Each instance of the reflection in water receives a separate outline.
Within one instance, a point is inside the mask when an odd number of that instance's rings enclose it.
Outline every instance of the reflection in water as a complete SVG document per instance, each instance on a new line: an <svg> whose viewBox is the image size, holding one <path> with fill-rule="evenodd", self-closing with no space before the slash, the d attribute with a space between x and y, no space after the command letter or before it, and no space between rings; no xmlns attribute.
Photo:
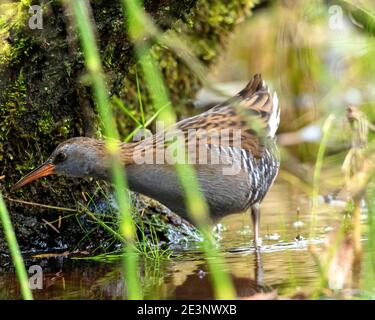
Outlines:
<svg viewBox="0 0 375 320"><path fill-rule="evenodd" d="M44 265L43 289L33 291L35 299L126 299L126 289L124 285L120 264L100 264L89 262L75 262L71 260L51 258L47 260L35 261L30 265L38 263ZM207 267L202 261L192 261L192 263L186 264L165 265L143 265L143 288L146 299L214 299L209 273L205 271ZM250 256L246 257L250 265L253 264L253 270L249 269L248 276L238 276L232 273L232 278L239 298L249 298L255 294L272 292L272 288L265 284L261 252L255 252ZM15 299L19 297L20 293L16 278L14 274L10 276L2 274L0 278L0 299Z"/></svg>
<svg viewBox="0 0 375 320"><path fill-rule="evenodd" d="M254 262L255 268L255 280L257 284L262 286L264 283L264 279L263 264L262 260L261 251L260 250L256 250L254 255L255 259L255 264Z"/></svg>
<svg viewBox="0 0 375 320"><path fill-rule="evenodd" d="M258 293L264 293L271 292L272 288L266 285L263 278L263 269L261 253L260 251L256 251L253 256L254 260L254 271L255 277L250 273L248 277L239 277L233 274L232 275L233 284L235 286L238 298L248 298ZM209 276L204 271L200 270L202 272L197 272L189 274L181 285L177 286L173 295L174 299L213 299L214 297L213 290Z"/></svg>

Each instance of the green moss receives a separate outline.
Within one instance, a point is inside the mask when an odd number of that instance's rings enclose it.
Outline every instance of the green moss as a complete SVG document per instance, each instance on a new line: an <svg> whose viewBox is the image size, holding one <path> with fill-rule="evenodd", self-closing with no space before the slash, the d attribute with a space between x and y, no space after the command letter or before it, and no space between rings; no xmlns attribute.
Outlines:
<svg viewBox="0 0 375 320"><path fill-rule="evenodd" d="M13 160L14 156L10 150L6 154L5 152L4 144L8 137L9 131L14 128L16 124L18 119L25 113L26 91L24 77L21 71L13 85L6 88L4 94L5 98L0 109L0 148L3 152L0 155L0 161L6 157Z"/></svg>
<svg viewBox="0 0 375 320"><path fill-rule="evenodd" d="M4 82L9 85L5 85L0 95L0 161L11 160L15 159L14 149L5 147L6 143L9 138L9 133L17 129L17 122L26 113L26 84L23 70L21 67L16 78L13 74L9 74L9 78L14 78L14 81L1 79L0 82ZM16 36L10 40L10 31L15 34L23 26L25 19L25 14L28 12L23 3L9 3L0 5L0 71L2 75L8 75L4 71L5 68L12 69L14 65L20 62L20 58L23 54L27 54L30 48L30 43L29 39Z"/></svg>
<svg viewBox="0 0 375 320"><path fill-rule="evenodd" d="M0 63L6 63L11 53L11 46L8 40L9 36L9 32L16 18L17 14L17 3L8 3L6 4L0 4L0 45Z"/></svg>
<svg viewBox="0 0 375 320"><path fill-rule="evenodd" d="M39 129L40 133L47 134L51 133L51 132L54 127L54 119L52 114L50 113L52 112L44 112L44 113L40 119L38 121L38 131Z"/></svg>
<svg viewBox="0 0 375 320"><path fill-rule="evenodd" d="M109 69L114 66L113 65L114 59L116 59L115 54L115 47L116 46L109 44L105 51L103 55L103 64L105 68Z"/></svg>
<svg viewBox="0 0 375 320"><path fill-rule="evenodd" d="M28 1L23 1L19 3L14 3L0 4L0 64L12 64L20 62L20 57L24 52L26 55L30 48L30 39L27 37L16 37L11 39L10 31L12 30L12 34L18 35L16 31L24 27L28 10Z"/></svg>
<svg viewBox="0 0 375 320"><path fill-rule="evenodd" d="M59 125L59 134L66 139L67 138L68 138L70 133L72 129L72 119L65 119L64 118L63 123L60 127Z"/></svg>

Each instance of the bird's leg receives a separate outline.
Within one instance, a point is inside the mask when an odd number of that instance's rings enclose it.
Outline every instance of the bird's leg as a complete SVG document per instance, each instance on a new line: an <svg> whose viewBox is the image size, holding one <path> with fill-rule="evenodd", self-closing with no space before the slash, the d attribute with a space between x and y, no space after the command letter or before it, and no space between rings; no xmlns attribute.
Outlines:
<svg viewBox="0 0 375 320"><path fill-rule="evenodd" d="M261 238L260 240L259 235L260 215L260 204L258 203L256 203L251 206L251 216L253 225L254 235L254 239L255 247L258 249L261 245Z"/></svg>

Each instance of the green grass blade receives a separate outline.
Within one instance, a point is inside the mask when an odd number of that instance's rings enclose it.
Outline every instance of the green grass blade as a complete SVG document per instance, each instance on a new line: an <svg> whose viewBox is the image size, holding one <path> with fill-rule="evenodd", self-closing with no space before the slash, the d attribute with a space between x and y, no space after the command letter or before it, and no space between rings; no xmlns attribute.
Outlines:
<svg viewBox="0 0 375 320"><path fill-rule="evenodd" d="M139 80L138 77L138 73L136 69L136 79L137 93L139 104L141 116L141 118L143 126L145 126L145 118L143 106L142 98L140 90Z"/></svg>
<svg viewBox="0 0 375 320"><path fill-rule="evenodd" d="M15 234L6 206L1 193L0 194L0 222L2 223L5 237L8 244L9 249L16 272L18 280L20 284L21 294L24 300L32 300L33 296L31 291L29 287L29 281L26 269L24 263L17 240Z"/></svg>
<svg viewBox="0 0 375 320"><path fill-rule="evenodd" d="M310 227L310 234L309 236L311 240L314 236L315 232L316 220L316 213L318 204L319 186L321 173L324 160L324 156L330 132L334 118L331 114L325 121L323 125L323 134L321 142L319 146L318 152L315 164L313 179L312 204L311 214Z"/></svg>
<svg viewBox="0 0 375 320"><path fill-rule="evenodd" d="M93 27L94 23L90 22L90 7L88 2L84 0L69 1L73 9L75 21L78 29L82 48L84 54L86 67L89 73L96 103L103 126L104 135L108 138L107 143L107 147L112 159L112 178L120 214L120 229L122 236L126 239L127 243L125 250L124 259L125 278L127 285L127 293L129 299L140 299L142 296L138 274L138 260L134 243L134 235L135 231L134 222L131 215L128 194L126 191L127 186L125 172L120 160L118 143L111 139L119 139L114 118L112 114L109 98L105 83L105 78L102 67Z"/></svg>
<svg viewBox="0 0 375 320"><path fill-rule="evenodd" d="M123 103L118 97L114 96L112 99L123 112L127 115L139 126L143 126L144 125L140 122L139 122L137 118L133 116L133 114L127 109Z"/></svg>
<svg viewBox="0 0 375 320"><path fill-rule="evenodd" d="M203 249L210 271L213 283L215 296L218 299L233 299L235 296L235 291L229 275L222 266L224 261L216 249L210 231L211 231L207 205L203 196L199 191L199 186L194 169L189 165L177 165L176 169L178 177L185 193L186 202L188 211L198 226L204 237ZM146 28L150 28L150 21L145 19L145 14L141 6L139 1L132 1L122 0L125 15L127 18L128 31L135 45L137 54L141 65L144 77L156 109L159 110L164 106L168 106L160 112L160 119L166 127L176 122L176 116L171 106L165 85L159 68L156 62L150 54L150 47L146 41L140 41L146 33Z"/></svg>

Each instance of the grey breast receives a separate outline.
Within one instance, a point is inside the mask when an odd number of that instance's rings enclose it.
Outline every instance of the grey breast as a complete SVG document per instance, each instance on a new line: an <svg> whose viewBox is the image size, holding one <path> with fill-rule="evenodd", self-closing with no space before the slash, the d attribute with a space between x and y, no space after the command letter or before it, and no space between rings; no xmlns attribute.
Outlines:
<svg viewBox="0 0 375 320"><path fill-rule="evenodd" d="M219 218L228 214L243 211L249 191L249 182L248 175L242 170L236 175L231 176L221 174L224 165L195 165L196 173L200 189L204 196L209 208L210 214L212 218ZM127 167L127 176L130 189L148 196L161 202L174 212L189 220L189 216L187 212L185 200L185 194L180 184L173 166L169 165L156 165L148 164L143 166L133 165Z"/></svg>
<svg viewBox="0 0 375 320"><path fill-rule="evenodd" d="M273 151L265 150L262 157L256 161L246 150L220 146L207 146L209 153L206 164L197 163L194 165L201 192L202 192L209 207L211 217L215 219L229 214L243 211L256 202L260 202L264 197L277 174L278 166L278 160ZM134 164L127 167L127 175L130 189L155 199L167 206L171 210L189 220L186 207L184 191L179 182L173 165L163 164L146 164L138 165ZM221 161L213 163L211 157L216 157L219 152Z"/></svg>

